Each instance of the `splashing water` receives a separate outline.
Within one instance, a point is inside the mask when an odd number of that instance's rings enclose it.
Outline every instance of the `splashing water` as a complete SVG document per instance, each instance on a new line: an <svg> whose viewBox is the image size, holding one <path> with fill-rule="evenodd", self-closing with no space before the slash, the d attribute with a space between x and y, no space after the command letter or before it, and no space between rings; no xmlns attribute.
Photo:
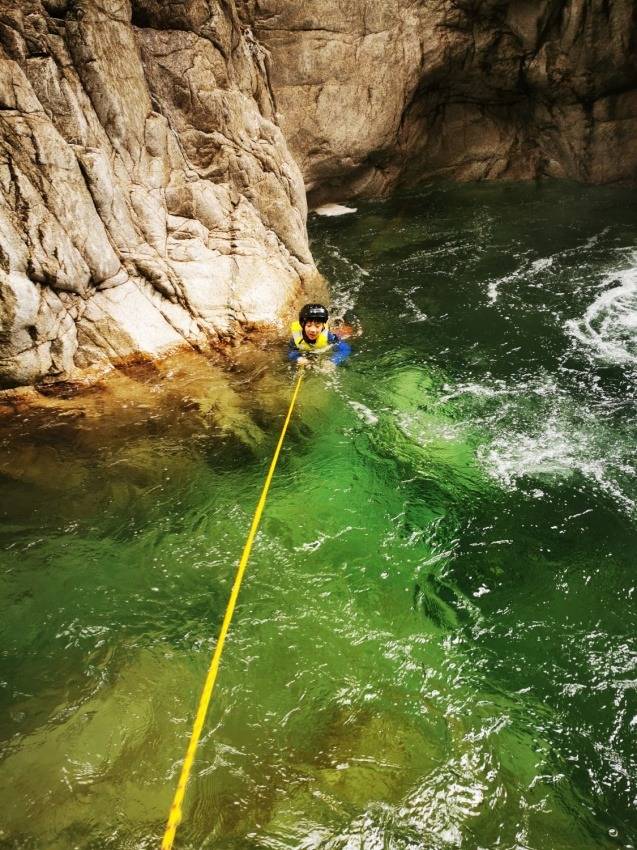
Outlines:
<svg viewBox="0 0 637 850"><path fill-rule="evenodd" d="M349 363L330 376L308 373L277 471L226 649L177 842L185 849L439 850L503 847L572 850L630 847L637 839L635 552L637 548L634 249L637 217L621 190L550 185L440 187L378 203L358 204L356 214L310 220L313 251L333 287L335 315L362 330ZM125 370L113 377L111 404L99 392L46 413L20 412L0 425L4 453L0 473L2 584L2 848L148 848L158 846L209 658L254 506L288 402L293 376L282 348L245 358L226 376L192 358L162 368Z"/></svg>
<svg viewBox="0 0 637 850"><path fill-rule="evenodd" d="M571 320L568 324L568 330L583 344L589 346L595 355L604 361L622 364L637 364L637 256L633 256L630 268L608 273L601 286L604 290L586 310L582 320Z"/></svg>

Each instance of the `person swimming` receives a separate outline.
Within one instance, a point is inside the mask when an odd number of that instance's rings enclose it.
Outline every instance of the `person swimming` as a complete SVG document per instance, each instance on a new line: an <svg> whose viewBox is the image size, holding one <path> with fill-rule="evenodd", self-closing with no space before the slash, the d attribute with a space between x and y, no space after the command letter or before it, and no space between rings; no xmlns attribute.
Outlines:
<svg viewBox="0 0 637 850"><path fill-rule="evenodd" d="M289 343L288 352L288 359L300 365L306 365L309 361L309 356L320 354L329 354L328 362L338 365L348 358L351 352L351 346L343 340L341 336L331 331L328 325L329 315L328 310L321 304L313 303L304 305L300 311L298 321L292 322L291 329L292 336Z"/></svg>

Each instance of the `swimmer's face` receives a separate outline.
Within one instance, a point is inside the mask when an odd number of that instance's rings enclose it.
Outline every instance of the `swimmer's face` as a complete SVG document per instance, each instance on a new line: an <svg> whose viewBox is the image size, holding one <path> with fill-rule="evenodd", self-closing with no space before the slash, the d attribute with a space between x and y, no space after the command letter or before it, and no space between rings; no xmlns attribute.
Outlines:
<svg viewBox="0 0 637 850"><path fill-rule="evenodd" d="M314 320L310 320L305 323L304 328L305 334L308 339L312 341L315 341L326 326L322 323Z"/></svg>

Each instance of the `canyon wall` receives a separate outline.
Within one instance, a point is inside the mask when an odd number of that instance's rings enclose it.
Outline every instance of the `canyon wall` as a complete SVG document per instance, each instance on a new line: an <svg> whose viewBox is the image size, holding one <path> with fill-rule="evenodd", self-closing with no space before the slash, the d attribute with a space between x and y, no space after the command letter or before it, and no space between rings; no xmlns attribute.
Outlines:
<svg viewBox="0 0 637 850"><path fill-rule="evenodd" d="M183 345L204 350L240 328L273 323L316 275L305 232L306 202L302 177L274 117L263 52L248 26L239 21L233 3L131 3L127 0L24 0L18 5L0 0L0 382L4 387L63 377L138 355L156 356Z"/></svg>
<svg viewBox="0 0 637 850"><path fill-rule="evenodd" d="M319 3L291 3L284 0L244 0L240 10L253 23L258 39L271 53L271 82L283 131L304 175L310 203L386 193L390 188L438 178L459 180L526 179L547 176L597 183L637 181L637 4L632 0L390 0L323 0Z"/></svg>
<svg viewBox="0 0 637 850"><path fill-rule="evenodd" d="M546 175L599 183L635 182L637 175L637 5L631 0L335 0L307 3L271 0L0 0L0 387L69 377L139 355L155 357L182 345L205 351L250 329L274 325L295 302L314 293L321 283L308 248L306 191L311 204L377 194L430 179L530 179Z"/></svg>

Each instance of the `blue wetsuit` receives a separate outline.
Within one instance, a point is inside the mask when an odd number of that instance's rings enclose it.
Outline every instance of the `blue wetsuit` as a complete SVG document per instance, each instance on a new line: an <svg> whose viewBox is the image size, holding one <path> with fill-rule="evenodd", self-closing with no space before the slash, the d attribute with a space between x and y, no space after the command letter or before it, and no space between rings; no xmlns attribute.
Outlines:
<svg viewBox="0 0 637 850"><path fill-rule="evenodd" d="M328 343L332 346L330 354L328 355L330 360L337 365L343 362L351 354L351 346L332 332L328 331ZM288 359L292 361L297 361L300 357L313 353L299 350L296 346L293 338L289 341L288 355Z"/></svg>

